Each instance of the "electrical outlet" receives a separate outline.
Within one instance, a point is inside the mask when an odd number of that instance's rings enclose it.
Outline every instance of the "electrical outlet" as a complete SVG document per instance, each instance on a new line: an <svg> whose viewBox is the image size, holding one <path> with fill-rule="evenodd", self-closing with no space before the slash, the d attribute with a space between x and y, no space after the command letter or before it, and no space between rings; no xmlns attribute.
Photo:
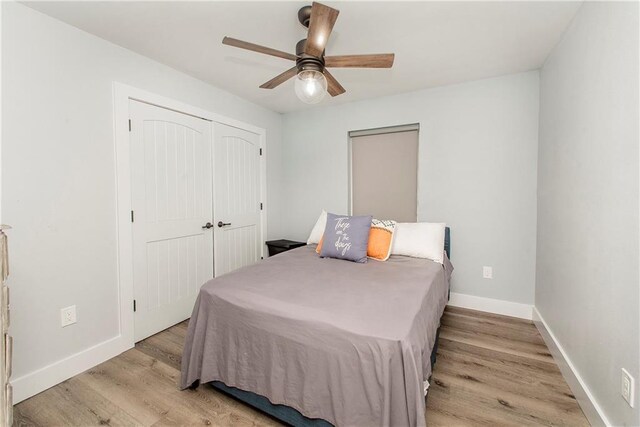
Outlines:
<svg viewBox="0 0 640 427"><path fill-rule="evenodd" d="M483 278L486 279L493 279L492 268L491 266L483 266Z"/></svg>
<svg viewBox="0 0 640 427"><path fill-rule="evenodd" d="M633 409L634 406L634 379L631 375L626 369L622 368L621 387L621 395Z"/></svg>
<svg viewBox="0 0 640 427"><path fill-rule="evenodd" d="M61 309L61 326L63 327L76 323L77 320L76 315L76 306L75 305Z"/></svg>

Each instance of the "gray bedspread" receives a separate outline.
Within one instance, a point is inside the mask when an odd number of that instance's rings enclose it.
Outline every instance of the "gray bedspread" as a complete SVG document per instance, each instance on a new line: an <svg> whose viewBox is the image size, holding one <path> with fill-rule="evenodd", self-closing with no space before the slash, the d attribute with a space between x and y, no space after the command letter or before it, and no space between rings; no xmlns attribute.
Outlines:
<svg viewBox="0 0 640 427"><path fill-rule="evenodd" d="M448 283L451 270L429 260L394 256L384 263L372 260L364 264L317 257L314 246L305 246L276 256L204 283L197 299L189 325L182 361L181 387L186 388L198 381L202 383L218 380L228 385L265 396L273 403L293 407L309 418L321 418L339 426L425 426L425 400L423 383L431 374L430 356L440 319L447 301Z"/></svg>

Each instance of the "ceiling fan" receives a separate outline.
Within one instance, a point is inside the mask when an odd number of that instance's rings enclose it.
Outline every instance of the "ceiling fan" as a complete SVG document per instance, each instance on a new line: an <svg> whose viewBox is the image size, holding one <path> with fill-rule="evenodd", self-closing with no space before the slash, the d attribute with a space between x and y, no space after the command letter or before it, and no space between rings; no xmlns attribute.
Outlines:
<svg viewBox="0 0 640 427"><path fill-rule="evenodd" d="M228 37L224 37L223 44L253 51L290 60L296 62L295 66L261 85L260 88L273 89L296 75L295 88L297 96L305 103L314 104L321 101L327 91L332 96L338 96L346 91L340 84L329 72L326 67L347 68L391 68L394 61L394 54L377 54L355 55L325 56L325 47L340 11L314 1L311 6L305 6L298 11L298 19L302 25L308 28L307 38L299 41L296 45L296 55L274 49Z"/></svg>

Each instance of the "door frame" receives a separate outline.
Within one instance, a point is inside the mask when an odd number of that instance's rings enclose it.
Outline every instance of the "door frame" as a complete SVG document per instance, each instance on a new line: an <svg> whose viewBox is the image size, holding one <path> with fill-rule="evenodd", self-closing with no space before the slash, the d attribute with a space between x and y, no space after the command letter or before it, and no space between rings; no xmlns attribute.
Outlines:
<svg viewBox="0 0 640 427"><path fill-rule="evenodd" d="M116 192L116 215L118 290L119 334L124 346L124 351L134 346L134 317L133 306L134 292L133 269L133 239L131 221L131 186L129 140L129 102L132 100L145 103L203 119L210 123L212 166L215 154L213 144L214 136L212 123L216 122L245 130L258 135L262 152L259 160L260 194L263 207L260 218L261 232L261 256L264 257L265 251L266 221L268 208L266 182L266 129L233 119L160 95L117 82L113 82L113 113ZM211 186L215 192L215 180Z"/></svg>

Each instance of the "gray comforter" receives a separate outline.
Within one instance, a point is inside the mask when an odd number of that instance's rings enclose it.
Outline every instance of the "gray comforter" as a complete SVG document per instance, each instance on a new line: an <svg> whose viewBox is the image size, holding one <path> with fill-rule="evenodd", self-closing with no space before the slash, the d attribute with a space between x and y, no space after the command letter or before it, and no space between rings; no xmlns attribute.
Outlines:
<svg viewBox="0 0 640 427"><path fill-rule="evenodd" d="M293 407L308 417L324 419L338 426L410 425L424 426L425 400L423 383L431 374L430 356L440 319L447 301L448 281L452 269L428 260L394 256L384 263L372 260L364 264L317 257L314 246L307 246L281 254L207 282L201 289L189 325L182 361L181 387L218 380L228 385L265 396L273 403Z"/></svg>

